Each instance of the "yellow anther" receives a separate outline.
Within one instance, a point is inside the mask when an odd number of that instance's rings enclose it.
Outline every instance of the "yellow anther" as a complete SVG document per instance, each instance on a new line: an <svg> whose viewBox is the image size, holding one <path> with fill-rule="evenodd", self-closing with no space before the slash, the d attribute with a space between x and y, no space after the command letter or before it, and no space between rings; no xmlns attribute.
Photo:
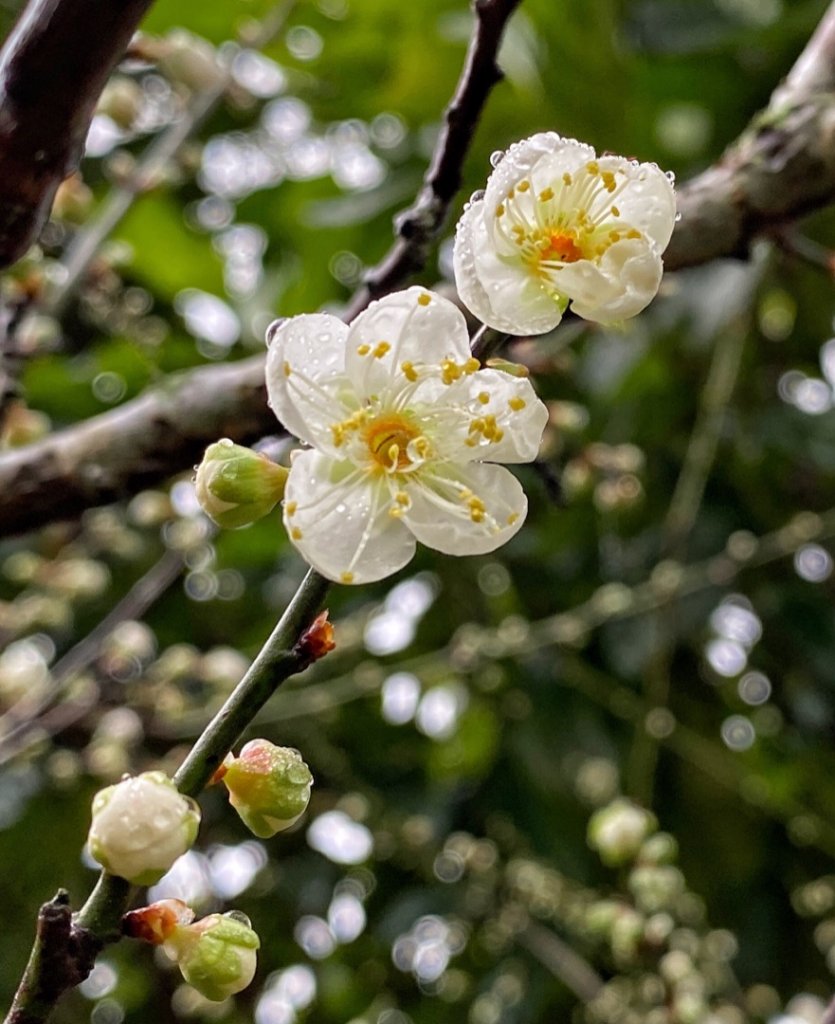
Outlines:
<svg viewBox="0 0 835 1024"><path fill-rule="evenodd" d="M588 173L594 176L598 175L600 172L599 164L595 161L591 161L586 165Z"/></svg>
<svg viewBox="0 0 835 1024"><path fill-rule="evenodd" d="M506 213L506 209L503 203L499 203L495 209L495 214L497 217L501 217Z"/></svg>
<svg viewBox="0 0 835 1024"><path fill-rule="evenodd" d="M511 188L508 192L506 198L508 201L512 200L515 196L515 192L513 188Z"/></svg>
<svg viewBox="0 0 835 1024"><path fill-rule="evenodd" d="M504 431L500 429L497 429L492 439L494 443L499 443L503 439L504 435Z"/></svg>
<svg viewBox="0 0 835 1024"><path fill-rule="evenodd" d="M393 518L402 518L404 511L401 507L395 506L391 506L388 510L388 515Z"/></svg>
<svg viewBox="0 0 835 1024"><path fill-rule="evenodd" d="M336 447L340 447L344 443L345 437L345 430L343 424L334 424L330 427L333 438L334 444Z"/></svg>
<svg viewBox="0 0 835 1024"><path fill-rule="evenodd" d="M285 377L289 377L291 373L291 367L288 361L284 361L283 366L283 372Z"/></svg>
<svg viewBox="0 0 835 1024"><path fill-rule="evenodd" d="M476 447L478 443L477 439L473 437L469 437L464 442L466 446L472 448Z"/></svg>
<svg viewBox="0 0 835 1024"><path fill-rule="evenodd" d="M525 400L517 396L515 396L509 399L508 403L510 407L513 411L519 411L524 408L525 408L526 404Z"/></svg>
<svg viewBox="0 0 835 1024"><path fill-rule="evenodd" d="M297 527L292 527L290 534L293 540L298 540L302 539L303 535L301 530Z"/></svg>
<svg viewBox="0 0 835 1024"><path fill-rule="evenodd" d="M463 372L470 375L479 370L481 365L478 359L471 357L462 365Z"/></svg>
<svg viewBox="0 0 835 1024"><path fill-rule="evenodd" d="M402 506L407 507L412 503L408 495L405 491L400 491L395 494L394 499L396 503Z"/></svg>
<svg viewBox="0 0 835 1024"><path fill-rule="evenodd" d="M476 433L482 433L484 429L484 420L477 418L471 421L469 425L468 432L469 434Z"/></svg>
<svg viewBox="0 0 835 1024"><path fill-rule="evenodd" d="M452 360L447 358L441 362L442 379L445 384L450 384L459 379L464 369Z"/></svg>
<svg viewBox="0 0 835 1024"><path fill-rule="evenodd" d="M482 512L486 510L486 507L483 501L477 495L472 495L467 502L468 506L472 509L476 509L482 511Z"/></svg>
<svg viewBox="0 0 835 1024"><path fill-rule="evenodd" d="M404 361L401 365L401 370L406 377L410 382L414 382L418 380L418 375L412 363L408 361Z"/></svg>
<svg viewBox="0 0 835 1024"><path fill-rule="evenodd" d="M371 346L367 344L362 344L357 347L357 354L361 356L367 355L371 350Z"/></svg>
<svg viewBox="0 0 835 1024"><path fill-rule="evenodd" d="M292 501L285 504L285 510L288 516L292 516L296 514L297 508L297 502Z"/></svg>
<svg viewBox="0 0 835 1024"><path fill-rule="evenodd" d="M642 238L641 232L634 228L627 231L626 236L627 239L638 239Z"/></svg>
<svg viewBox="0 0 835 1024"><path fill-rule="evenodd" d="M389 352L392 346L386 341L380 341L373 351L373 357L379 359Z"/></svg>
<svg viewBox="0 0 835 1024"><path fill-rule="evenodd" d="M425 306L429 305L431 301L431 298L429 294L424 292L420 294L417 300L419 305Z"/></svg>
<svg viewBox="0 0 835 1024"><path fill-rule="evenodd" d="M518 513L511 513L507 518L507 525L512 525L519 520L520 514Z"/></svg>
<svg viewBox="0 0 835 1024"><path fill-rule="evenodd" d="M609 193L614 192L616 188L615 174L610 171L603 171L601 174L601 178L604 186Z"/></svg>
<svg viewBox="0 0 835 1024"><path fill-rule="evenodd" d="M478 401L482 404L488 404L490 400L490 395L486 392L482 392L477 395Z"/></svg>
<svg viewBox="0 0 835 1024"><path fill-rule="evenodd" d="M355 578L353 572L343 571L340 576L340 581L345 584L349 584L353 582L354 578Z"/></svg>
<svg viewBox="0 0 835 1024"><path fill-rule="evenodd" d="M527 192L530 188L530 182L526 180L523 180L518 183L516 187L517 191L523 193Z"/></svg>
<svg viewBox="0 0 835 1024"><path fill-rule="evenodd" d="M611 212L614 217L619 217L620 215L620 211L618 207L614 205L611 208Z"/></svg>
<svg viewBox="0 0 835 1024"><path fill-rule="evenodd" d="M483 511L476 509L470 509L470 517L473 522L478 523L482 522L485 518L485 514Z"/></svg>
<svg viewBox="0 0 835 1024"><path fill-rule="evenodd" d="M549 201L554 198L554 193L552 188L548 187L541 191L538 197L540 201L545 202Z"/></svg>
<svg viewBox="0 0 835 1024"><path fill-rule="evenodd" d="M620 231L614 230L609 231L609 237L613 243L621 240L622 235Z"/></svg>
<svg viewBox="0 0 835 1024"><path fill-rule="evenodd" d="M571 173L565 172L562 177L563 182L566 187L570 187L573 183L573 179Z"/></svg>

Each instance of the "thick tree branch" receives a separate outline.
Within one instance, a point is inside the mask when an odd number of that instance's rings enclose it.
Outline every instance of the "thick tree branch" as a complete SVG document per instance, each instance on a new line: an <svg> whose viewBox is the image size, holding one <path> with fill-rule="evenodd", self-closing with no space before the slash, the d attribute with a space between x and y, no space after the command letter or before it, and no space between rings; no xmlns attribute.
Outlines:
<svg viewBox="0 0 835 1024"><path fill-rule="evenodd" d="M0 268L17 260L34 241L48 215L59 184L78 164L96 101L104 85L152 0L32 0L0 53Z"/></svg>
<svg viewBox="0 0 835 1024"><path fill-rule="evenodd" d="M122 498L199 461L207 444L225 435L245 444L278 427L267 406L262 357L254 357L238 363L205 367L182 374L121 407L0 457L0 533L15 533L55 520L75 517L86 508Z"/></svg>

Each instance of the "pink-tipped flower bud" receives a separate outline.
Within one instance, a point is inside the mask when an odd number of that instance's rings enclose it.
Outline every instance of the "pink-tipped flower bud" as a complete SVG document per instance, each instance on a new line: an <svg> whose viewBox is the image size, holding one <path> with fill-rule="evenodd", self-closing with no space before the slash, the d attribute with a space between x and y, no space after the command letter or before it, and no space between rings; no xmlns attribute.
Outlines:
<svg viewBox="0 0 835 1024"><path fill-rule="evenodd" d="M213 914L194 923L175 928L163 947L166 953L177 962L184 979L207 999L219 1002L241 991L251 983L257 964L257 951L261 942L244 914L234 911L224 914Z"/></svg>
<svg viewBox="0 0 835 1024"><path fill-rule="evenodd" d="M88 838L90 852L97 862L109 872L138 885L153 885L164 875L177 859L191 847L197 835L200 821L200 811L195 801L179 793L174 784L163 772L153 771L126 779L97 793L92 803L92 820Z"/></svg>
<svg viewBox="0 0 835 1024"><path fill-rule="evenodd" d="M230 802L249 829L258 837L268 838L290 827L301 817L308 805L313 778L307 765L296 750L276 746L263 738L249 741L242 749L240 755L228 762L222 780L230 793Z"/></svg>
<svg viewBox="0 0 835 1024"><path fill-rule="evenodd" d="M224 438L208 447L196 472L195 487L198 499L205 513L222 528L233 528L246 526L268 514L283 496L288 470L274 463L264 455Z"/></svg>

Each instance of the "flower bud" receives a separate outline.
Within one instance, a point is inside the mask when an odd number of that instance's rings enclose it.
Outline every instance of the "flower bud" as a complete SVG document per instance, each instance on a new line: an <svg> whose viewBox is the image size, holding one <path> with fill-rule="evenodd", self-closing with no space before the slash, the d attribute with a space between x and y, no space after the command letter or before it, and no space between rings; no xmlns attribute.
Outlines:
<svg viewBox="0 0 835 1024"><path fill-rule="evenodd" d="M222 779L230 793L230 802L249 829L259 838L268 838L290 827L301 817L308 805L313 780L309 768L296 750L276 746L264 739L256 739L247 743L242 749L239 757L231 760Z"/></svg>
<svg viewBox="0 0 835 1024"><path fill-rule="evenodd" d="M228 439L223 439L208 447L196 472L195 485L198 499L204 511L221 527L232 528L245 526L267 515L282 497L288 470L270 461L266 456L234 443Z"/></svg>
<svg viewBox="0 0 835 1024"><path fill-rule="evenodd" d="M219 1002L241 991L249 985L255 973L260 940L245 915L234 911L224 914L213 914L195 923L175 928L163 947L170 957L178 963L184 979L207 999Z"/></svg>
<svg viewBox="0 0 835 1024"><path fill-rule="evenodd" d="M97 793L92 803L92 821L88 837L89 848L92 855L107 871L138 885L153 885L163 876L177 859L191 847L197 835L200 819L200 811L195 801L180 794L173 783L164 773L155 771L124 780Z"/></svg>
<svg viewBox="0 0 835 1024"><path fill-rule="evenodd" d="M596 812L589 821L588 836L589 845L597 851L604 863L610 866L618 866L632 859L638 852L647 836L656 826L656 820L652 814L628 800L620 798Z"/></svg>

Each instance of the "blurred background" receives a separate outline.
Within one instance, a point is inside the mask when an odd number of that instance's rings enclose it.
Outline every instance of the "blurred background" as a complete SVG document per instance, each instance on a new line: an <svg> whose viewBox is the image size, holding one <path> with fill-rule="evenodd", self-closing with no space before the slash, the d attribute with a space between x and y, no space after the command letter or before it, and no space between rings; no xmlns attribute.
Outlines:
<svg viewBox="0 0 835 1024"><path fill-rule="evenodd" d="M617 334L575 321L506 351L529 368L552 413L539 466L518 468L532 505L526 528L494 556L456 560L424 550L401 575L375 586L330 592L338 650L278 693L249 732L301 750L317 781L308 816L290 833L255 842L215 790L204 795L200 842L151 893L186 898L202 913L235 907L249 915L263 942L257 981L233 1002L208 1004L150 949L128 941L106 950L91 978L56 1009L55 1022L251 1021L261 1024L595 1024L817 1024L832 992L835 967L835 625L831 545L835 536L835 341L831 211L756 246L749 263L725 261L668 277L650 310ZM21 387L3 407L2 446L14 448L132 400L172 372L262 352L264 328L275 316L341 307L392 241L391 217L414 197L462 63L473 20L466 0L304 0L276 5L266 0L158 0L98 105L80 174L63 185L39 246L3 277L3 301L24 308L14 369ZM128 772L175 767L259 648L305 571L276 514L245 530L218 533L199 511L188 473L118 503L0 544L0 997L8 1003L27 957L38 906L63 885L80 906L96 876L83 850L92 793ZM506 79L492 94L465 167L466 187L420 281L451 293L451 230L465 197L485 181L492 151L547 128L675 170L680 182L712 163L766 102L828 6L821 0L523 0L500 52ZM96 254L78 280L68 277L66 251L81 240ZM148 186L132 195L137 167ZM16 10L1 6L7 31Z"/></svg>

